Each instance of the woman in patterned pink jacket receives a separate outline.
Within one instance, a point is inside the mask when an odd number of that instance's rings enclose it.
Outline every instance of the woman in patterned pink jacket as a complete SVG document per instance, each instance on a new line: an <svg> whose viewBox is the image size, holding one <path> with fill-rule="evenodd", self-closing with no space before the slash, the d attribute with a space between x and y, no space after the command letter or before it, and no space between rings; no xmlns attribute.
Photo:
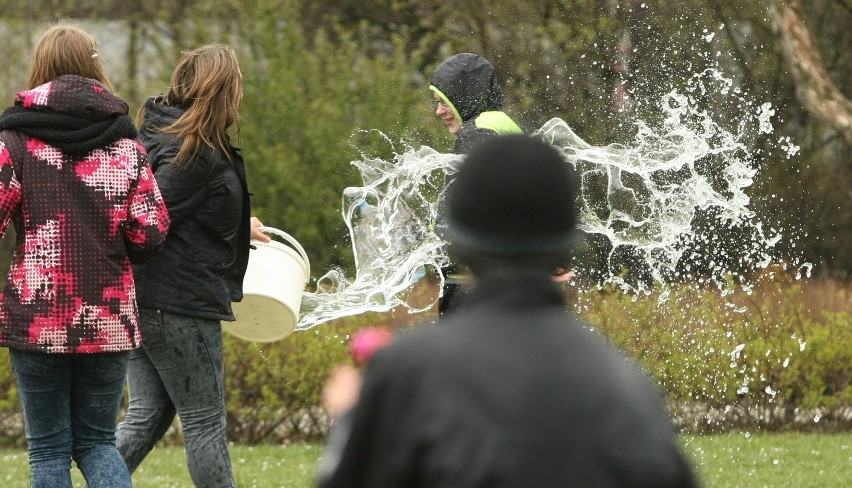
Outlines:
<svg viewBox="0 0 852 488"><path fill-rule="evenodd" d="M130 350L140 345L135 287L131 265L162 249L170 221L125 102L115 96L96 53L94 37L73 25L57 25L47 30L35 47L28 73L28 90L18 93L14 105L0 115L0 234L13 222L16 232L16 244L0 307L0 345L9 348L25 419L33 487L71 487L70 466L72 457L91 487L131 487L129 472L115 447L115 431Z"/></svg>

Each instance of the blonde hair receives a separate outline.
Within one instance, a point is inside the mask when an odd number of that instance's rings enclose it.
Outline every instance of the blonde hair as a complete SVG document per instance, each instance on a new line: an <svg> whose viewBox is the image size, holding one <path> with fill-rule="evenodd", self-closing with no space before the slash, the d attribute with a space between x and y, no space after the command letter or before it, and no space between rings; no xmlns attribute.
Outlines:
<svg viewBox="0 0 852 488"><path fill-rule="evenodd" d="M78 26L71 24L56 24L45 31L35 46L32 52L28 70L28 88L32 89L63 75L73 74L96 80L112 92L116 91L108 79L96 52L96 42L93 36Z"/></svg>
<svg viewBox="0 0 852 488"><path fill-rule="evenodd" d="M172 76L169 90L162 99L163 104L181 107L185 111L172 126L157 128L160 132L173 135L182 139L182 144L173 161L179 167L188 166L204 145L222 152L230 160L228 128L239 120L239 108L242 97L242 79L235 51L232 47L224 44L208 44L191 51L184 53ZM144 105L137 120L141 120L144 109Z"/></svg>

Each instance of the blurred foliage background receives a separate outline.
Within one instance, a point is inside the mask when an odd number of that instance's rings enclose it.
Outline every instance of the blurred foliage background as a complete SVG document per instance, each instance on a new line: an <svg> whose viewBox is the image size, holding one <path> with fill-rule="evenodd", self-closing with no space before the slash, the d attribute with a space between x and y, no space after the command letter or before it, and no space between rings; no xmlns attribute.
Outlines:
<svg viewBox="0 0 852 488"><path fill-rule="evenodd" d="M519 0L446 2L435 0L0 0L0 101L7 106L23 86L29 50L42 31L55 20L77 22L96 36L100 55L120 94L135 112L147 97L163 91L181 52L209 42L228 42L238 50L245 85L241 124L233 137L244 150L256 216L294 236L308 252L315 280L333 266L353 270L351 247L340 210L342 190L362 183L350 161L367 157L389 159L409 146L427 145L447 153L453 141L430 107L429 74L446 56L463 51L481 53L496 66L507 96L506 112L531 129L557 116L591 144L629 143L639 120L652 124L661 116L654 102L670 91L684 88L693 74L714 68L731 81L736 98L710 93L696 100L720 125L734 128L766 102L775 110L772 132L746 131L757 175L749 193L753 210L765 227L783 230L778 257L813 262L815 278L802 290L784 274L783 263L762 286L724 298L701 287L677 286L666 301L654 294L641 301L609 289L571 287L571 304L606 338L641 363L666 391L679 427L699 432L744 428L850 429L850 274L852 267L852 110L848 96L852 96L852 0ZM395 315L365 314L333 322L267 346L226 338L230 438L247 443L323 435L329 422L318 406L322 383L332 367L347 360L346 342L351 331L365 326L390 325L401 330L422 319L402 312ZM15 389L4 350L0 351L0 443L20 445L23 439ZM718 247L697 254L711 260L747 247L733 229ZM423 280L415 293L435 295L435 280ZM0 241L4 270L13 238ZM800 148L794 155L783 149L785 140Z"/></svg>
<svg viewBox="0 0 852 488"><path fill-rule="evenodd" d="M23 83L29 49L46 26L57 20L77 22L95 34L103 60L119 92L135 112L147 97L163 90L181 52L209 42L228 42L237 48L245 81L242 122L235 136L245 153L256 214L267 224L290 232L308 251L316 278L332 267L352 268L351 248L339 208L342 189L362 184L350 162L366 155L388 158L410 146L428 145L447 152L453 143L441 122L433 116L427 87L431 72L445 57L460 51L479 52L494 63L507 93L506 111L528 127L537 127L554 116L565 120L580 136L595 145L630 141L637 118L651 123L660 116L652 101L684 85L692 74L717 68L743 95L735 100L709 94L700 102L721 124L735 127L747 112L767 102L775 109L772 133L750 132L746 143L755 150L756 183L750 190L753 208L768 228L784 229L781 255L813 262L817 276L847 279L852 268L850 241L852 218L852 147L849 93L852 86L852 4L849 0L765 1L705 0L523 0L444 2L437 0L121 0L0 0L0 40L4 48L0 97L8 106ZM792 156L778 149L786 137L801 150ZM805 28L807 44L796 44L795 28ZM632 103L629 113L622 109L624 88ZM738 247L736 236L726 241L731 248ZM816 68L800 61L818 60ZM747 107L736 100L754 100Z"/></svg>

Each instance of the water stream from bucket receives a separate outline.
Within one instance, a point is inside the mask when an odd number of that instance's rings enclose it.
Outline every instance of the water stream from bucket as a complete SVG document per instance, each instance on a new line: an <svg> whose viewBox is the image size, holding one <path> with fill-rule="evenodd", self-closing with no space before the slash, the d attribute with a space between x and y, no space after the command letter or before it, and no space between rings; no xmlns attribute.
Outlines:
<svg viewBox="0 0 852 488"><path fill-rule="evenodd" d="M732 97L738 96L729 80L713 69L694 75L684 92L671 91L657 103L662 119L659 123L636 122L636 134L628 145L592 146L577 135L566 122L555 117L533 133L563 150L567 164L573 165L581 181L580 228L587 235L608 240L608 253L602 270L581 262L574 263L578 276L595 275L598 284L611 283L626 291L642 293L675 280L693 279L728 287L733 268L756 270L774 261L774 248L782 237L780 229L765 229L749 208L750 199L746 192L755 179L760 159L747 145L750 133L772 133L772 105L744 103L741 121L736 128L726 128L715 121L712 114L697 107L695 94L711 91ZM442 195L444 175L455 171L461 158L426 147L407 147L389 160L367 157L352 162L361 173L364 185L343 190L341 211L351 236L357 271L352 278L339 269L330 270L318 279L315 292L304 292L297 330L304 330L337 318L371 311L382 312L401 306L416 314L433 306L412 306L404 297L428 270L437 270L448 261L443 240L435 234L435 221ZM737 256L713 256L701 276L692 276L689 267L682 265L690 251L710 248L719 228L740 228L742 252ZM625 278L619 259L627 249L646 277L640 280ZM708 232L696 229L697 214L712 221ZM791 156L799 149L788 141L779 140L777 144ZM809 264L800 265L808 273Z"/></svg>

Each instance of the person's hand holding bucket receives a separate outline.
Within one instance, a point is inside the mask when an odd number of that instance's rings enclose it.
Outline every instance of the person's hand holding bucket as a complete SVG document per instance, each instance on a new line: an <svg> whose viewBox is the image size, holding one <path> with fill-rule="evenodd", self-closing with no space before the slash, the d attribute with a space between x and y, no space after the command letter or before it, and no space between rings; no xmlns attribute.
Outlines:
<svg viewBox="0 0 852 488"><path fill-rule="evenodd" d="M250 235L250 239L255 240L266 243L271 241L271 238L260 230L259 228L263 226L263 223L256 217L251 217L250 222L251 228Z"/></svg>

